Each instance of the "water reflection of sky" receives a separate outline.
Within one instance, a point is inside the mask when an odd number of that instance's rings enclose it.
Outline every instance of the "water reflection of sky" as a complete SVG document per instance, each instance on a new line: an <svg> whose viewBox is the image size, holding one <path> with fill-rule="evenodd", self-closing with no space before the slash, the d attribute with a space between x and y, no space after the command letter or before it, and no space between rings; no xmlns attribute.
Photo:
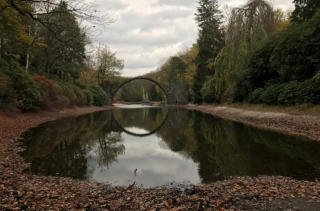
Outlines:
<svg viewBox="0 0 320 211"><path fill-rule="evenodd" d="M155 186L173 183L177 184L184 183L209 183L221 180L228 176L252 176L263 175L288 176L299 179L313 180L320 177L320 159L319 155L320 143L268 131L260 130L199 113L181 109L165 110L166 108L151 109L119 109L91 114L80 117L61 120L47 123L39 127L32 129L26 133L24 143L27 150L22 154L26 161L31 164L31 172L36 174L69 177L85 180L97 181L113 185L142 184L149 186ZM114 115L128 132L138 134L145 134L157 127L168 113L168 118L165 122L164 126L153 135L142 137L138 137L127 134L116 124Z"/></svg>
<svg viewBox="0 0 320 211"><path fill-rule="evenodd" d="M150 105L136 104L114 104L112 105L118 108L127 109L132 109L143 108L147 108L160 107L158 106Z"/></svg>
<svg viewBox="0 0 320 211"><path fill-rule="evenodd" d="M157 186L172 183L170 182L181 183L189 182L194 184L196 183L200 183L200 178L198 174L198 165L188 158L176 152L171 151L161 139L155 135L148 136L143 138L139 137L135 137L121 132L122 143L125 147L125 154L117 156L117 161L108 166L99 166L93 149L91 152L88 161L91 180L106 183L111 183L115 185L124 185L136 182L136 184L143 184L146 186ZM125 129L137 133L149 133L146 130L138 128L131 127Z"/></svg>

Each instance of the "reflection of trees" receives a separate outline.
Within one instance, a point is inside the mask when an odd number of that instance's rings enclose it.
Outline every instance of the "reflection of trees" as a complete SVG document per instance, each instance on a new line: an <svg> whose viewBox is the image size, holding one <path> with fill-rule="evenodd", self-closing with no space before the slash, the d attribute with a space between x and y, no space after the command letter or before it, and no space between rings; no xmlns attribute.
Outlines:
<svg viewBox="0 0 320 211"><path fill-rule="evenodd" d="M205 139L216 148L215 162L219 168L219 174L227 176L234 175L247 175L251 176L262 175L277 175L290 176L298 178L311 178L316 175L319 177L320 173L319 163L320 159L317 155L316 149L320 150L320 145L312 142L305 142L300 138L288 136L269 131L258 130L258 129L240 124L213 118L213 117L205 115L203 125L210 125L210 131Z"/></svg>
<svg viewBox="0 0 320 211"><path fill-rule="evenodd" d="M188 133L189 125L189 123L191 120L190 112L186 111L188 110L175 109L170 109L169 111L169 115L165 125L163 127L159 132L158 135L161 136L172 150L177 152L182 151L184 151L188 146L192 145L188 140L192 139L193 135L193 131Z"/></svg>
<svg viewBox="0 0 320 211"><path fill-rule="evenodd" d="M305 142L297 137L292 137L268 131L259 130L255 128L232 122L223 120L212 116L196 112L181 110L175 110L174 112L170 111L170 115L165 126L158 133L172 150L178 152L185 151L192 159L199 164L199 173L203 182L207 183L222 179L225 176L245 176L268 175L277 175L290 176L298 178L307 178L320 177L320 158L318 155L320 148L320 144L313 142Z"/></svg>
<svg viewBox="0 0 320 211"><path fill-rule="evenodd" d="M62 176L67 176L75 178L84 179L88 177L91 174L87 159L88 154L92 149L96 149L99 156L97 161L100 166L106 165L107 166L115 160L119 154L123 154L125 149L121 139L120 132L111 132L115 131L111 120L111 112L109 111L92 114L76 118L71 118L44 124L37 128L31 130L25 134L25 143L27 150L22 154L28 162L32 162L31 169L33 172L45 175L54 175L58 173Z"/></svg>
<svg viewBox="0 0 320 211"><path fill-rule="evenodd" d="M195 155L197 157L199 164L199 168L198 170L203 182L206 183L222 179L222 174L216 162L216 148L214 144L210 140L214 134L212 134L212 128L208 128L208 126L215 125L213 121L210 125L204 124L204 115L199 113L194 113L194 119L193 126L195 134L195 137L198 143L198 149Z"/></svg>
<svg viewBox="0 0 320 211"><path fill-rule="evenodd" d="M39 158L35 156L32 160L28 158L28 162L32 162L31 168L32 172L43 175L55 175L58 173L62 176L72 177L80 179L86 179L87 173L87 161L85 149L80 146L80 143L75 141L63 150L58 149L49 154L44 157ZM60 143L63 144L65 143Z"/></svg>
<svg viewBox="0 0 320 211"><path fill-rule="evenodd" d="M215 158L216 152L215 146L208 141L208 137L210 136L210 131L203 122L203 115L199 113L192 112L187 110L176 109L172 109L169 114L170 114L166 124L162 130L160 130L159 135L164 139L167 144L173 151L180 152L180 154L185 155L183 152L187 152L188 156L195 162L199 164L199 173L201 177L203 182L208 182L217 180L221 178L221 176L219 172L219 168L215 162Z"/></svg>
<svg viewBox="0 0 320 211"><path fill-rule="evenodd" d="M155 108L133 109L118 109L113 111L114 117L123 128L130 127L136 127L144 129L150 132L154 130L160 126L166 118L167 112L165 108L160 108Z"/></svg>
<svg viewBox="0 0 320 211"><path fill-rule="evenodd" d="M227 121L197 112L178 109L170 109L166 123L157 133L171 150L191 159L198 164L199 172L203 182L212 182L220 179L224 176L244 175L248 176L263 175L280 175L304 178L320 177L320 158L317 154L320 150L320 144L315 142L305 142L297 137L291 137L268 131L259 130L233 122ZM108 166L117 159L117 156L124 153L125 149L121 139L121 131L112 121L112 111L107 111L76 118L67 119L42 125L30 131L25 134L25 144L27 148L23 155L27 161L32 163L32 171L47 175L54 175L57 171L63 176L70 176L76 178L84 179L91 175L88 160L91 152L98 158L94 161L100 166ZM117 119L125 126L136 126L147 130L151 130L163 121L167 111L163 109L151 109L147 111L131 110L116 110Z"/></svg>
<svg viewBox="0 0 320 211"><path fill-rule="evenodd" d="M113 162L116 160L117 156L125 153L125 145L118 143L122 141L121 138L121 134L118 132L110 132L110 133L103 137L99 137L98 140L99 146L97 150L98 158L98 162L99 166L107 166L107 167Z"/></svg>

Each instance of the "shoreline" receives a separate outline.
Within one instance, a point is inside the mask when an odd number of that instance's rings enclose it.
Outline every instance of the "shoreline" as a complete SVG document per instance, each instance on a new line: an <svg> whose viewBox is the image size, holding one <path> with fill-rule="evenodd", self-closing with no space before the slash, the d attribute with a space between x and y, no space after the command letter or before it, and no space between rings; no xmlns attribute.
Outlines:
<svg viewBox="0 0 320 211"><path fill-rule="evenodd" d="M303 136L308 138L314 141L320 141L320 116L316 115L309 115L305 114L301 115L287 113L283 112L257 111L229 106L217 105L199 105L189 104L180 107L190 110L194 110L213 115L221 118L238 122L248 125L264 129L276 131L292 135Z"/></svg>
<svg viewBox="0 0 320 211"><path fill-rule="evenodd" d="M42 111L30 113L19 113L9 116L0 113L0 209L17 209L21 210L28 209L34 210L69 209L112 210L185 210L189 209L196 210L206 209L213 210L229 209L234 210L275 210L280 206L284 208L295 206L307 209L320 209L320 181L299 181L284 177L265 176L255 177L234 177L227 180L205 185L196 185L182 190L178 188L162 187L155 188L139 187L132 185L125 187L119 187L59 177L31 175L22 172L29 166L19 154L23 149L19 139L23 132L42 123L68 117L81 115L99 111L113 109L113 106L105 107L68 108L60 110ZM213 114L214 110L207 107L197 107L204 112Z"/></svg>

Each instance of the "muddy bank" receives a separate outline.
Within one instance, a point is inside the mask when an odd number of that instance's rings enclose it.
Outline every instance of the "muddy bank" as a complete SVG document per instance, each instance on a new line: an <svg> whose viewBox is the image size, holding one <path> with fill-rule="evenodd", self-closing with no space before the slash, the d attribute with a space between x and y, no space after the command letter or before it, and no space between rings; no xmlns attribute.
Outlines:
<svg viewBox="0 0 320 211"><path fill-rule="evenodd" d="M103 108L78 108L23 114L16 114L12 116L0 115L0 210L14 209L19 210L67 210L71 209L82 210L225 210L273 210L291 208L302 208L306 210L320 210L320 182L297 181L289 178L260 176L256 178L242 177L231 178L227 180L208 185L198 185L182 189L162 187L156 188L143 188L132 185L125 187L114 187L107 185L80 181L68 178L39 176L23 173L23 169L28 167L19 154L22 150L19 138L22 132L41 123L61 118L83 114L113 108L111 107Z"/></svg>
<svg viewBox="0 0 320 211"><path fill-rule="evenodd" d="M214 115L222 118L244 123L254 126L262 128L276 130L281 132L285 132L290 134L297 135L305 136L313 140L320 141L320 116L316 115L297 115L286 113L275 112L255 111L244 109L225 106L203 105L196 105L190 104L182 107L192 110L195 110Z"/></svg>

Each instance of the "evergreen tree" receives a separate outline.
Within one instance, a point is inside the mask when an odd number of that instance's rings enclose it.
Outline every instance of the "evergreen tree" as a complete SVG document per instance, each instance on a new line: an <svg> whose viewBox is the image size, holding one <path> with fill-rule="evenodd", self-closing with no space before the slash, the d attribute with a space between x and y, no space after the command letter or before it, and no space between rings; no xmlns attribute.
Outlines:
<svg viewBox="0 0 320 211"><path fill-rule="evenodd" d="M293 2L295 5L295 9L292 14L292 20L296 22L298 22L306 20L311 18L320 7L320 1L318 0L294 0Z"/></svg>
<svg viewBox="0 0 320 211"><path fill-rule="evenodd" d="M186 69L186 65L183 60L180 57L176 56L175 56L170 59L170 65L169 80L170 80L169 83L172 82L174 82L176 80L182 79L184 73Z"/></svg>
<svg viewBox="0 0 320 211"><path fill-rule="evenodd" d="M62 0L57 7L52 10L50 14L43 15L40 19L44 22L52 23L50 29L46 27L41 27L39 34L39 38L47 47L38 49L36 53L36 60L33 62L36 69L41 70L45 70L49 76L55 75L62 79L68 80L70 77L74 78L78 78L80 74L80 70L83 65L85 57L85 52L86 36L84 32L82 32L74 14L68 9L68 4Z"/></svg>
<svg viewBox="0 0 320 211"><path fill-rule="evenodd" d="M208 75L213 75L214 71L210 67L209 63L215 59L219 52L222 48L224 43L223 34L220 28L222 21L222 17L221 12L218 8L217 0L200 0L198 9L197 7L196 19L199 29L199 37L197 42L198 46L199 53L196 59L197 69L193 82L192 91L193 89L193 99L196 104L202 102L201 89Z"/></svg>
<svg viewBox="0 0 320 211"><path fill-rule="evenodd" d="M163 100L161 98L161 94L157 92L156 87L155 85L152 85L150 91L149 91L150 93L150 97L151 101L159 101Z"/></svg>

